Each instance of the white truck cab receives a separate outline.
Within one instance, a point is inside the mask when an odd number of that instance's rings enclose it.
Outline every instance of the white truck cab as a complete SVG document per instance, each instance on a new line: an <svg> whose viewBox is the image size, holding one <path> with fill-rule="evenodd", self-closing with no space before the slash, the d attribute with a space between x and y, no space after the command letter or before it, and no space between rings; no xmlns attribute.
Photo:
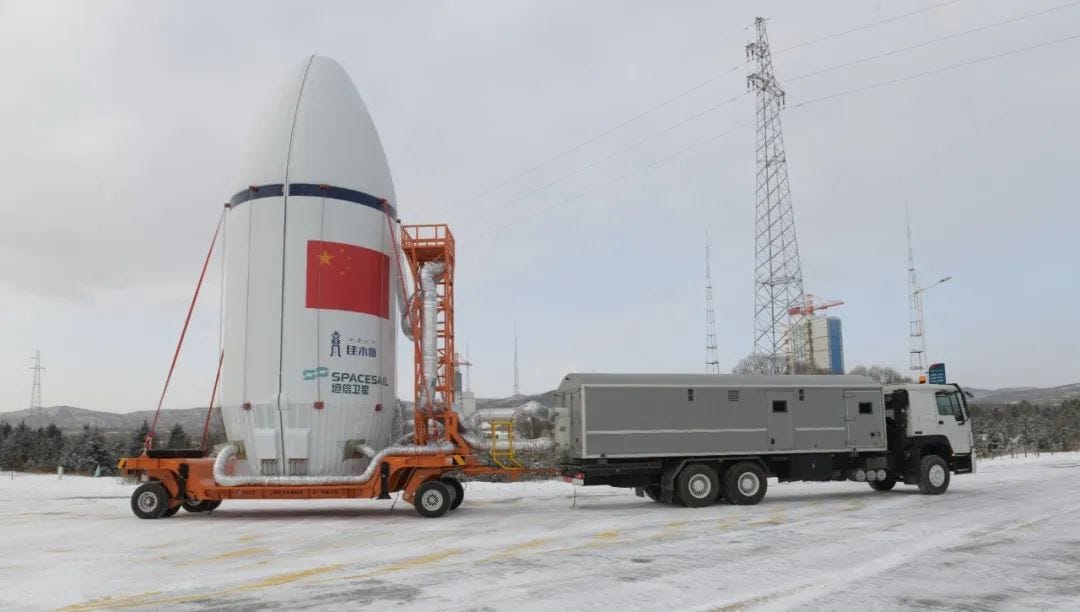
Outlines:
<svg viewBox="0 0 1080 612"><path fill-rule="evenodd" d="M922 384L887 385L884 389L886 401L886 415L904 434L903 444L921 454L932 453L941 455L955 472L973 472L975 468L972 431L964 392L959 386L950 384Z"/></svg>

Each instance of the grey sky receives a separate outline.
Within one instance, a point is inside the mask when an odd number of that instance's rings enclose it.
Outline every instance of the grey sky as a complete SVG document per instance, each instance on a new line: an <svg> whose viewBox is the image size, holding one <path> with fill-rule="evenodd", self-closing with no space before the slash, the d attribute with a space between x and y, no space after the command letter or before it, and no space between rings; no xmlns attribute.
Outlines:
<svg viewBox="0 0 1080 612"><path fill-rule="evenodd" d="M449 222L458 237L458 343L471 349L474 389L484 396L511 392L511 325L519 328L523 391L552 389L566 371L702 371L703 365L703 233L711 232L721 367L729 367L752 348L753 130L745 126L643 171L634 170L753 119L753 97L745 94L744 47L754 15L766 15L774 51L938 2L456 2L452 3L126 2L0 2L1 146L0 258L0 411L24 408L30 393L29 355L43 351L45 403L119 411L154 407L191 290L223 200L247 184L237 170L253 118L296 62L313 51L339 60L355 81L381 133L405 222ZM1074 76L1080 41L1075 40L798 108L806 100L1080 33L1080 5L812 77L786 79L1068 2L959 0L938 9L775 55L776 74L789 95L784 127L806 290L841 300L847 364L880 363L905 368L908 343L903 203L910 204L919 274L925 281L950 273L955 280L926 294L929 357L948 362L951 378L974 386L1053 385L1080 380L1079 211L1073 174L1080 131L1080 82ZM167 405L177 407L206 404L217 348L218 275L214 269ZM691 93L572 153L522 172L715 75L721 75ZM399 393L410 396L405 344L400 342ZM737 95L735 100L665 132L657 133Z"/></svg>

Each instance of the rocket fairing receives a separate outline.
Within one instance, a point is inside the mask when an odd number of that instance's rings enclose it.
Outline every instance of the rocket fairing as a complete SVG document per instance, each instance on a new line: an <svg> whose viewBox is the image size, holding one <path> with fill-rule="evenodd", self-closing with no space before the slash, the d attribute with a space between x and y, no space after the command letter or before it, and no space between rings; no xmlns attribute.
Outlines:
<svg viewBox="0 0 1080 612"><path fill-rule="evenodd" d="M396 289L399 283L392 232L396 231L396 200L388 164L373 122L357 90L341 66L331 59L313 55L291 76L256 126L244 170L226 213L222 383L220 401L228 440L241 443L244 458L235 470L256 475L328 476L360 472L354 448L364 443L377 450L388 445L397 401L395 391Z"/></svg>

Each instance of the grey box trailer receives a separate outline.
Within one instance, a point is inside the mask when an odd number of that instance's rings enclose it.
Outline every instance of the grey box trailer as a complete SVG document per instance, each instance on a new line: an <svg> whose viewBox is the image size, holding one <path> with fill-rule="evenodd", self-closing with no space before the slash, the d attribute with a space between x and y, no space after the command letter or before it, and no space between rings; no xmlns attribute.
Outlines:
<svg viewBox="0 0 1080 612"><path fill-rule="evenodd" d="M575 483L631 486L659 501L680 501L687 505L704 505L722 496L732 503L756 503L764 494L768 475L784 481L867 480L875 490L890 490L898 480L915 485L925 476L924 455L941 457L934 472L937 485L924 487L931 492L944 492L948 471L971 471L974 462L967 447L968 460L954 456L951 438L971 439L964 409L956 425L945 425L939 413L943 404L963 402L959 387L916 385L899 386L888 391L870 378L859 376L762 376L667 374L573 374L566 375L556 391L556 443L564 479ZM939 422L941 431L911 431L909 413L914 408L929 412L919 423ZM947 469L944 484L939 477L942 465Z"/></svg>
<svg viewBox="0 0 1080 612"><path fill-rule="evenodd" d="M567 455L572 458L621 458L759 453L840 452L851 450L870 452L885 450L885 419L881 385L863 376L763 376L664 374L569 374L556 390L556 404L569 410L570 443Z"/></svg>

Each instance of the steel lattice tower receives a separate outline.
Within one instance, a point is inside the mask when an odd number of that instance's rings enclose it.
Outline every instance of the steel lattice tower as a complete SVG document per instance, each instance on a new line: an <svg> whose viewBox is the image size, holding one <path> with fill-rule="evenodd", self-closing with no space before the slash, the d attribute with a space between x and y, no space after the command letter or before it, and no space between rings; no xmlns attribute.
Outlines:
<svg viewBox="0 0 1080 612"><path fill-rule="evenodd" d="M46 369L41 366L40 350L35 352L35 356L31 358L33 364L29 369L34 372L32 390L30 404L31 413L40 418L41 417L42 403L41 378L41 372Z"/></svg>
<svg viewBox="0 0 1080 612"><path fill-rule="evenodd" d="M792 343L788 343L788 309L802 305L804 300L803 285L788 178L780 115L785 102L785 94L774 77L765 19L758 16L755 20L757 39L746 46L747 57L755 61L757 70L747 77L748 86L756 91L756 212L755 235L755 305L754 352L769 358L775 373L792 371L793 362L803 361L804 348L798 340L799 334L791 334Z"/></svg>
<svg viewBox="0 0 1080 612"><path fill-rule="evenodd" d="M918 284L915 266L911 238L910 219L905 206L905 214L908 250L909 304L910 324L910 370L922 372L926 370L924 325L922 301L922 292Z"/></svg>
<svg viewBox="0 0 1080 612"><path fill-rule="evenodd" d="M709 374L720 374L717 347L717 339L713 299L708 234L706 231L705 254L705 296L706 310L705 314L706 330L706 340L705 347L706 351L705 372Z"/></svg>

